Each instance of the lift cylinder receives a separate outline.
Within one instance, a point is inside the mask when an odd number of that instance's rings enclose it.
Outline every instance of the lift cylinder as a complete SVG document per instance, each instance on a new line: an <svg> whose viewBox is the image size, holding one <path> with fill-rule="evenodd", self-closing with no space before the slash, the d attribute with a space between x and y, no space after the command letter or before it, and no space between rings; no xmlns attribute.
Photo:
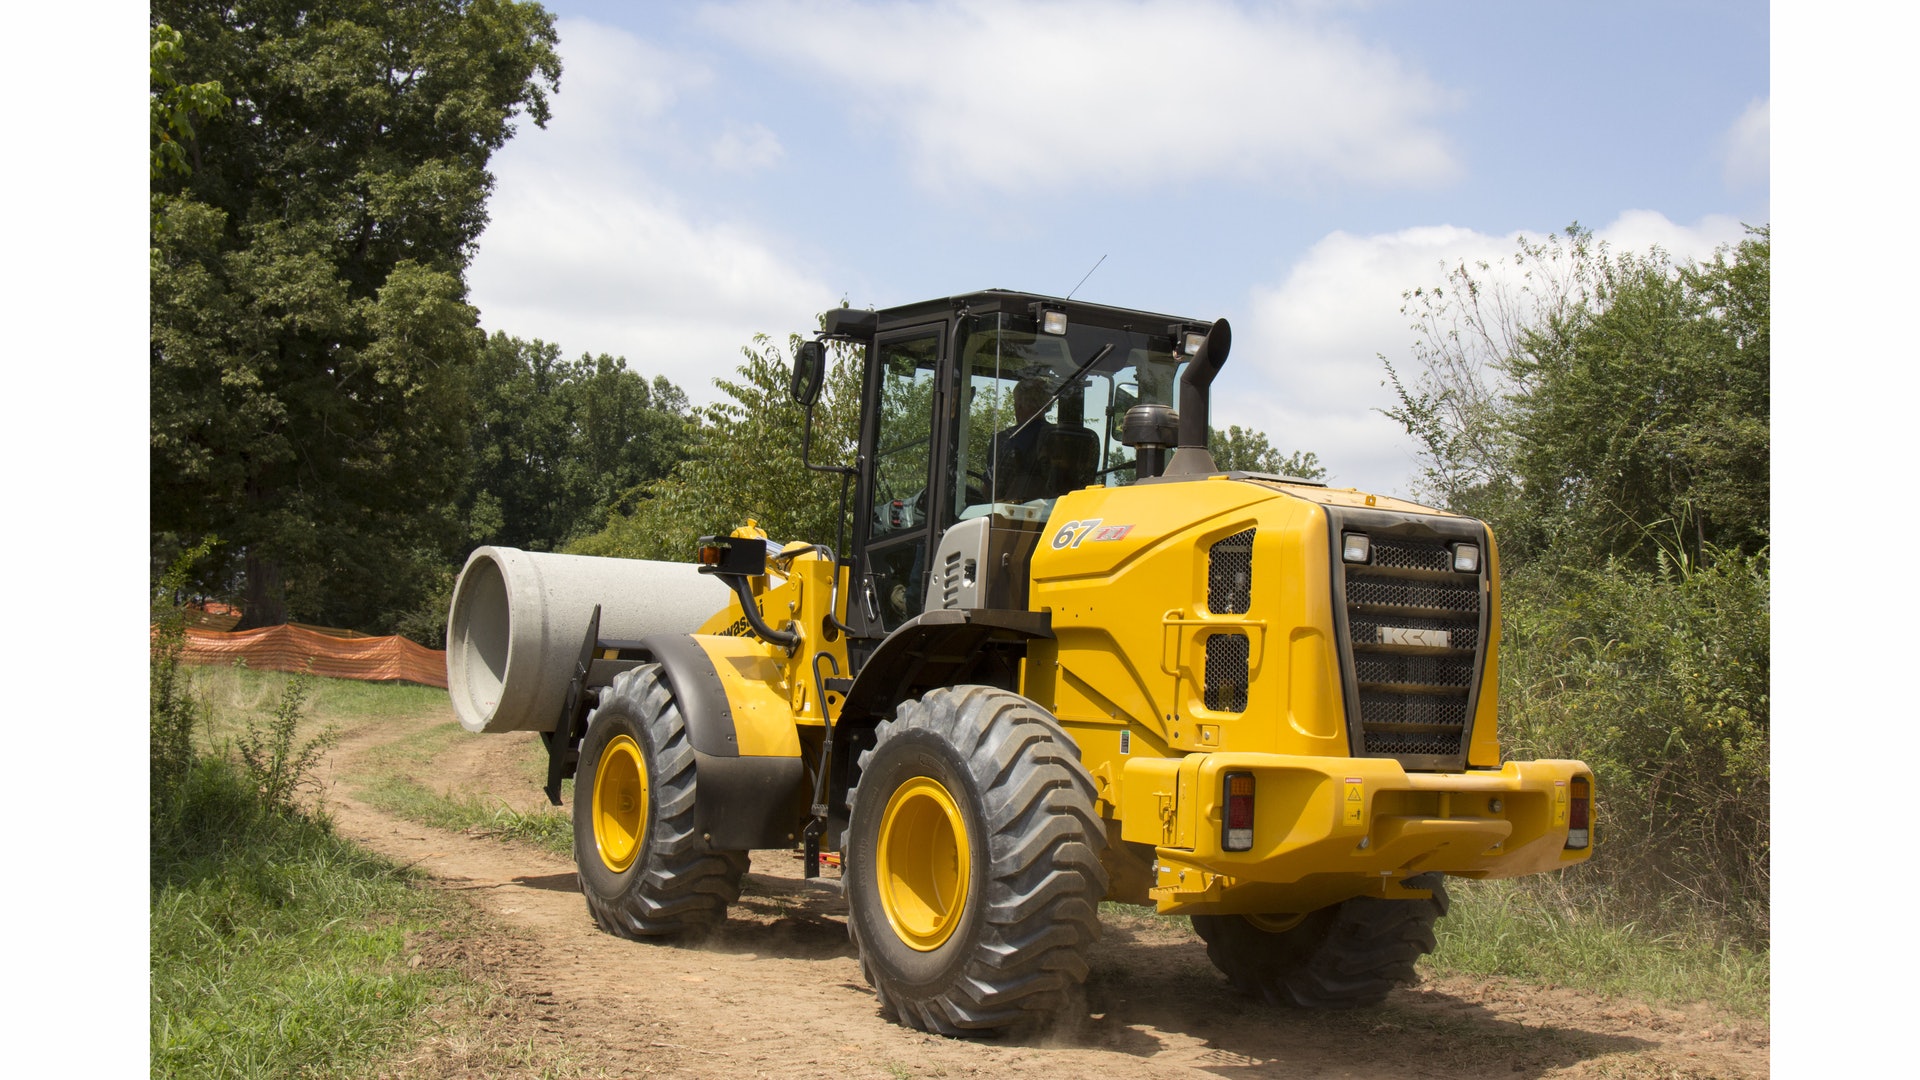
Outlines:
<svg viewBox="0 0 1920 1080"><path fill-rule="evenodd" d="M694 564L536 553L505 547L481 547L471 554L455 586L448 622L447 655L449 693L461 726L472 732L545 731L554 729L596 604L601 605L600 639L631 640L659 633L688 634L725 606L732 594L717 578L699 574Z"/></svg>

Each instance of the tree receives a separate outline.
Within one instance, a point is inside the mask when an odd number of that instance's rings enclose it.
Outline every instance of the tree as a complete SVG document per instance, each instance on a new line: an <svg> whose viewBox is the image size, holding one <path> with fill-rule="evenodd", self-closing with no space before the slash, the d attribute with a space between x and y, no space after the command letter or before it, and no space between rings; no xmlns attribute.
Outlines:
<svg viewBox="0 0 1920 1080"><path fill-rule="evenodd" d="M173 74L185 51L184 37L177 31L163 23L150 27L150 182L171 174L185 176L191 173L189 147L197 148L195 123L218 114L231 103L216 80L183 85Z"/></svg>
<svg viewBox="0 0 1920 1080"><path fill-rule="evenodd" d="M1296 451L1285 455L1271 446L1265 433L1233 425L1225 430L1209 428L1209 445L1217 467L1226 471L1242 471L1264 473L1314 480L1324 479L1326 472L1315 453Z"/></svg>
<svg viewBox="0 0 1920 1080"><path fill-rule="evenodd" d="M475 367L471 490L464 504L470 541L541 551L556 550L579 535L605 525L609 512L644 483L664 477L686 451L692 419L684 393L661 375L650 383L617 357L584 355L572 362L561 360L559 346L494 334Z"/></svg>
<svg viewBox="0 0 1920 1080"><path fill-rule="evenodd" d="M1577 226L1543 244L1521 243L1513 277L1496 277L1488 264L1454 267L1443 286L1409 292L1406 311L1416 316L1418 372L1410 384L1388 363L1400 406L1390 411L1424 447L1424 484L1443 505L1490 520L1503 537L1503 553L1518 559L1550 556L1557 566L1592 566L1613 556L1650 569L1659 551L1698 562L1717 550L1757 551L1767 544L1769 480L1768 230L1763 227L1707 263L1677 265L1662 251L1614 254Z"/></svg>
<svg viewBox="0 0 1920 1080"><path fill-rule="evenodd" d="M151 508L156 558L209 532L223 536L236 557L203 579L205 586L237 585L250 627L301 617L372 630L391 626L421 600L434 568L457 555L462 536L456 503L467 462L468 376L484 344L463 278L472 247L486 221L487 163L523 114L544 125L560 71L552 17L536 4L501 0L366 0L320 5L274 0L220 4L162 0L151 9L152 22L180 29L191 46L170 61L180 84L216 83L233 95L231 107L198 120L181 143L193 172L157 175L150 312Z"/></svg>
<svg viewBox="0 0 1920 1080"><path fill-rule="evenodd" d="M775 540L835 543L839 533L840 477L805 469L801 455L806 412L788 396L790 368L770 339L761 334L742 350L744 360L733 380L716 380L727 399L697 411L699 427L686 456L667 477L641 488L630 513L613 515L604 529L570 546L573 553L685 561L691 558L699 536L728 533L752 518ZM861 403L861 360L855 352L842 348L834 350L816 411L808 457L814 464L849 465L854 462ZM789 352L800 344L797 336L789 339Z"/></svg>

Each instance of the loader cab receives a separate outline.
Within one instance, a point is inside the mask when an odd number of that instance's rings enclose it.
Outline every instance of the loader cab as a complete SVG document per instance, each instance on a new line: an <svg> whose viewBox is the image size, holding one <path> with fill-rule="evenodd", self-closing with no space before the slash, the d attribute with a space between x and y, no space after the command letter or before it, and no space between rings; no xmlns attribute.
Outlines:
<svg viewBox="0 0 1920 1080"><path fill-rule="evenodd" d="M1029 559L1056 498L1079 487L1128 485L1136 481L1136 451L1122 441L1124 417L1137 404L1173 405L1190 343L1208 324L1195 320L991 289L983 292L874 312L843 310L829 313L823 337L866 345L862 424L852 509L853 590L848 621L860 638L878 639L931 608L937 573L931 562L944 534L963 522L991 533L995 558L971 571L989 579L977 594L982 607L1025 611Z"/></svg>

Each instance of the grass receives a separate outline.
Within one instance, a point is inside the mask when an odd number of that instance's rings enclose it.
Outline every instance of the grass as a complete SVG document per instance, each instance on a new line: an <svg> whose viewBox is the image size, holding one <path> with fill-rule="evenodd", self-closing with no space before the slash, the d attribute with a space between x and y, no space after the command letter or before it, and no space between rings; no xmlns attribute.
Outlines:
<svg viewBox="0 0 1920 1080"><path fill-rule="evenodd" d="M480 797L430 789L414 779L389 772L370 778L359 793L367 802L377 808L429 826L528 843L557 855L571 856L573 835L570 817L555 810L520 812L500 802L491 803Z"/></svg>
<svg viewBox="0 0 1920 1080"><path fill-rule="evenodd" d="M434 786L419 778L439 755L460 741L477 737L451 720L412 732L369 753L362 771L351 777L358 795L377 808L429 826L523 842L563 856L571 856L572 828L568 815L557 810L520 811L497 801ZM406 684L383 684L340 679L315 679L309 701L315 717L347 728L366 722L448 714L449 705L445 690ZM195 685L211 706L210 730L214 739L230 738L242 728L248 715L271 710L293 676L284 673L211 666L195 669ZM531 791L545 784L546 758L540 744L529 743L539 754L528 758L525 775ZM562 792L571 792L572 780L566 780Z"/></svg>
<svg viewBox="0 0 1920 1080"><path fill-rule="evenodd" d="M437 756L461 740L479 737L450 722L421 729L376 749L368 757L365 771L356 777L358 794L374 807L429 826L526 843L558 855L572 857L571 817L557 809L518 810L500 801L434 786L420 778ZM526 758L525 775L530 791L545 785L547 764L543 746L532 741L528 745L539 753ZM572 780L562 784L563 797L570 796Z"/></svg>
<svg viewBox="0 0 1920 1080"><path fill-rule="evenodd" d="M1451 913L1437 925L1438 949L1424 962L1436 973L1505 978L1534 983L1548 983L1662 1003L1711 1002L1745 1017L1766 1018L1770 1007L1770 954L1734 945L1709 932L1653 934L1567 903L1556 893L1550 880L1476 881L1448 879Z"/></svg>
<svg viewBox="0 0 1920 1080"><path fill-rule="evenodd" d="M471 918L464 903L416 888L412 875L334 835L323 819L263 814L239 769L222 759L205 758L194 768L171 817L155 826L150 895L150 1059L154 1076L360 1076L431 1029L430 1012L476 990L453 972L408 964L408 935L428 931L443 934Z"/></svg>
<svg viewBox="0 0 1920 1080"><path fill-rule="evenodd" d="M305 707L317 723L331 723L347 728L365 721L395 719L448 712L450 707L446 690L403 683L376 683L348 679L314 678ZM244 667L207 665L191 667L194 691L208 705L210 714L205 735L210 743L232 738L242 730L248 717L271 712L294 676L288 673L249 669Z"/></svg>

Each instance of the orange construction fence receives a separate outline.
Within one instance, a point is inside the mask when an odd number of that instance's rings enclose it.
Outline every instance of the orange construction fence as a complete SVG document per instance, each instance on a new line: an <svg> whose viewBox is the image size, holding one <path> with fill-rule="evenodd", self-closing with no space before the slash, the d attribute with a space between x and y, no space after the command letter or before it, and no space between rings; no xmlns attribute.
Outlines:
<svg viewBox="0 0 1920 1080"><path fill-rule="evenodd" d="M182 659L188 663L229 664L242 659L249 668L313 673L321 676L377 681L404 681L441 688L447 688L445 652L427 648L402 637L340 637L340 631L329 631L297 625L282 625L241 632L222 632L188 627Z"/></svg>

